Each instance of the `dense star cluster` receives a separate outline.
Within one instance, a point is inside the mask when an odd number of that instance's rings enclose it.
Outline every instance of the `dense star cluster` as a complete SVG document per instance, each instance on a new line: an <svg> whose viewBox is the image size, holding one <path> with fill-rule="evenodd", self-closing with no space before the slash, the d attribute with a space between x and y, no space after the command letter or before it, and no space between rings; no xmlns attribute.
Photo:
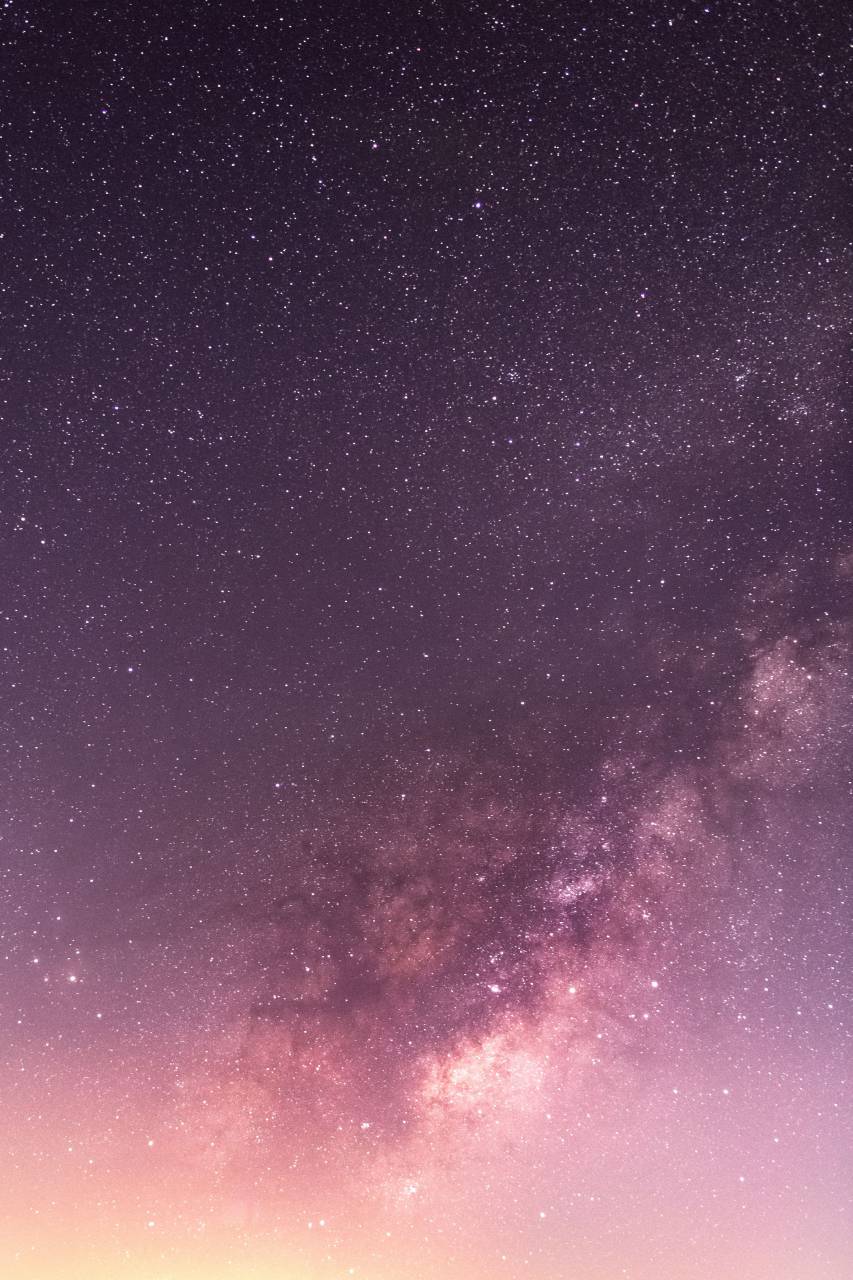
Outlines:
<svg viewBox="0 0 853 1280"><path fill-rule="evenodd" d="M851 1274L850 850L853 845L853 503L849 420L851 12L836 0L297 3L60 6L11 0L2 8L4 205L0 278L5 340L0 375L0 654L4 675L0 841L0 1275L18 1280L842 1280Z"/></svg>

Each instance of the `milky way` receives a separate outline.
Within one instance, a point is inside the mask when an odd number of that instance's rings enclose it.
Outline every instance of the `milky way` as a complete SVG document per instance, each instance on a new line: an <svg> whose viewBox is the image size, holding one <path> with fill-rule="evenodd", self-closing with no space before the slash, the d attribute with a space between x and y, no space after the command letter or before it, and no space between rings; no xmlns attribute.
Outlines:
<svg viewBox="0 0 853 1280"><path fill-rule="evenodd" d="M559 4L89 6L72 14L42 3L5 8L2 425L0 431L3 814L0 829L0 1151L0 1273L23 1280L517 1280L843 1280L851 1274L849 853L853 836L853 512L849 426L849 12L840 3Z"/></svg>

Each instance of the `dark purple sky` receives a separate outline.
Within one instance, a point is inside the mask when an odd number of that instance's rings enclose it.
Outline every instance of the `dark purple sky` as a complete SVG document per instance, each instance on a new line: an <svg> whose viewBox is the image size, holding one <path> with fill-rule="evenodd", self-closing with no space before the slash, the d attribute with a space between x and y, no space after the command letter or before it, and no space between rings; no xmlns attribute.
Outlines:
<svg viewBox="0 0 853 1280"><path fill-rule="evenodd" d="M31 5L12 0L3 11L0 434L0 651L4 672L0 849L0 1083L6 1106L0 1271L23 1280L338 1280L493 1280L842 1280L850 1274L849 1040L853 521L849 429L851 16L843 3L622 3Z"/></svg>

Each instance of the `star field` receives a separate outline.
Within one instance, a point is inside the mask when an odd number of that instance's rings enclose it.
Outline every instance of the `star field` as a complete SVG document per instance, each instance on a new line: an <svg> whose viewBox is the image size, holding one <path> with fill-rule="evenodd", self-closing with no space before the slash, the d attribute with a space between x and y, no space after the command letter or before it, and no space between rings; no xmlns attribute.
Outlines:
<svg viewBox="0 0 853 1280"><path fill-rule="evenodd" d="M0 1274L26 1280L842 1280L851 1274L850 852L853 829L853 518L849 416L851 15L841 3L516 3L53 5L9 0L3 10L0 433L0 660L2 667L0 862Z"/></svg>

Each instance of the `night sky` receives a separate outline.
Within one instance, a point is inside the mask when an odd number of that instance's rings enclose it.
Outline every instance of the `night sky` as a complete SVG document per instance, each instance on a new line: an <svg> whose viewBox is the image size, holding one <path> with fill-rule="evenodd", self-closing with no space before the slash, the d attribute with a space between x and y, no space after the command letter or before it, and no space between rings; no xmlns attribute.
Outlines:
<svg viewBox="0 0 853 1280"><path fill-rule="evenodd" d="M841 0L339 3L6 3L1 11L0 464L0 1275L21 1280L847 1280L853 1273L849 872L853 839L853 519L848 348L853 296L850 117L852 13Z"/></svg>

